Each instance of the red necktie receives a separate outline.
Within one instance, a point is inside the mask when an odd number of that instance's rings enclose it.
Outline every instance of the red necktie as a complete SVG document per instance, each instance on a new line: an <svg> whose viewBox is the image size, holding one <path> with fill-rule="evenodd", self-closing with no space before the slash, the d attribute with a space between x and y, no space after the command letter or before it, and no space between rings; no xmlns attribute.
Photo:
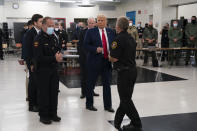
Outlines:
<svg viewBox="0 0 197 131"><path fill-rule="evenodd" d="M107 59L108 57L107 43L105 34L103 28L102 31L102 40L104 53L104 58Z"/></svg>

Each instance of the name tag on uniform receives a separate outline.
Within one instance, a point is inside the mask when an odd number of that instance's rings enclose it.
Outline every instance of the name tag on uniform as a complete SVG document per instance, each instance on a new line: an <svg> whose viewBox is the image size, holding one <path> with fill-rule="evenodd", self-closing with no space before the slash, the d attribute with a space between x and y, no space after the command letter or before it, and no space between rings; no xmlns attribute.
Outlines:
<svg viewBox="0 0 197 131"><path fill-rule="evenodd" d="M48 46L48 43L43 44L46 46Z"/></svg>
<svg viewBox="0 0 197 131"><path fill-rule="evenodd" d="M39 43L38 42L34 42L34 47L38 47Z"/></svg>

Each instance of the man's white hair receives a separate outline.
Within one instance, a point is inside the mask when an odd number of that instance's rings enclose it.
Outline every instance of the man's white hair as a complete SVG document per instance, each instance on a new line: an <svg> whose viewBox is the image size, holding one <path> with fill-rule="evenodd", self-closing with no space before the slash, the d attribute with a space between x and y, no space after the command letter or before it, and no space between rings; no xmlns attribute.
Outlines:
<svg viewBox="0 0 197 131"><path fill-rule="evenodd" d="M93 17L89 17L87 21L87 24L90 20L94 20L95 22L95 18Z"/></svg>

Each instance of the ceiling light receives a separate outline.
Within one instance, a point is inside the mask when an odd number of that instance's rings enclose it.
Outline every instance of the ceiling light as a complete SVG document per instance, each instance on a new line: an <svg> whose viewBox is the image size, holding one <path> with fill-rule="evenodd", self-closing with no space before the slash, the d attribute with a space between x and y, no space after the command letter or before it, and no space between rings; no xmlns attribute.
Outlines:
<svg viewBox="0 0 197 131"><path fill-rule="evenodd" d="M90 0L82 0L82 3L77 5L80 7L94 7L95 5L90 3Z"/></svg>
<svg viewBox="0 0 197 131"><path fill-rule="evenodd" d="M76 3L76 1L68 0L55 0L55 2L56 2L69 3Z"/></svg>

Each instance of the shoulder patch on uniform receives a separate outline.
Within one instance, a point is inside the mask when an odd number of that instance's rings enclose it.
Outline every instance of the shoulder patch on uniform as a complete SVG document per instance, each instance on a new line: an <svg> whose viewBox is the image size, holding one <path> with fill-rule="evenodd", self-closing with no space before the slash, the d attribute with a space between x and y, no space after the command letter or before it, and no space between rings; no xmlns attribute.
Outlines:
<svg viewBox="0 0 197 131"><path fill-rule="evenodd" d="M39 43L38 42L34 42L34 47L38 47Z"/></svg>
<svg viewBox="0 0 197 131"><path fill-rule="evenodd" d="M114 41L112 43L112 49L116 49L117 47L117 43L118 42Z"/></svg>

